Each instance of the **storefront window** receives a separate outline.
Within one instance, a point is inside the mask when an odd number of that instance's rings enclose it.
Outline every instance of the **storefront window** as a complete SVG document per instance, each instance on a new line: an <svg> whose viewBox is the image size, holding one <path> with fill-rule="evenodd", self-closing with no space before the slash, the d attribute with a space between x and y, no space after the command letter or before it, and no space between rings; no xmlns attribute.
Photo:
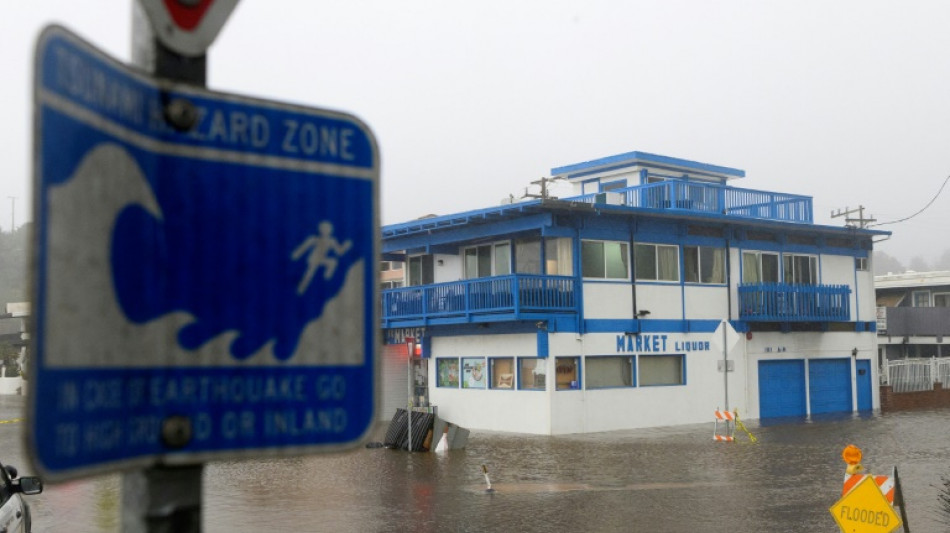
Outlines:
<svg viewBox="0 0 950 533"><path fill-rule="evenodd" d="M456 358L439 358L437 361L438 387L459 388L459 360Z"/></svg>
<svg viewBox="0 0 950 533"><path fill-rule="evenodd" d="M633 378L633 359L629 356L598 356L596 357L586 357L585 361L586 389L625 387L630 387L634 385Z"/></svg>
<svg viewBox="0 0 950 533"><path fill-rule="evenodd" d="M667 385L681 385L685 384L684 364L684 355L658 355L644 356L642 355L638 357L639 363L639 385L644 386Z"/></svg>
<svg viewBox="0 0 950 533"><path fill-rule="evenodd" d="M519 389L526 390L545 390L546 386L546 359L538 358L519 358Z"/></svg>
<svg viewBox="0 0 950 533"><path fill-rule="evenodd" d="M487 382L487 372L486 361L484 357L477 358L462 358L462 388L477 389L485 389Z"/></svg>
<svg viewBox="0 0 950 533"><path fill-rule="evenodd" d="M491 389L514 389L514 358L489 358L490 366Z"/></svg>
<svg viewBox="0 0 950 533"><path fill-rule="evenodd" d="M580 389L580 373L579 358L575 357L558 357L556 360L556 390L565 390Z"/></svg>

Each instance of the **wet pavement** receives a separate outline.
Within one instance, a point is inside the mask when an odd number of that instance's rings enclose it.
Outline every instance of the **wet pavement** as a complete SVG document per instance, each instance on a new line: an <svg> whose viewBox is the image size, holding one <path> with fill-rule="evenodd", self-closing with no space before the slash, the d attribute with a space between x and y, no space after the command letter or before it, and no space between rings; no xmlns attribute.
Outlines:
<svg viewBox="0 0 950 533"><path fill-rule="evenodd" d="M943 515L939 497L944 479L950 478L950 409L857 417L853 416L806 421L788 420L763 426L753 421L745 423L758 440L754 444L740 431L736 443L713 443L713 424L556 437L518 435L473 431L466 449L440 453L408 453L394 450L361 448L349 453L255 461L213 463L204 468L204 532L282 531L437 532L511 531L530 532L566 531L737 532L839 532L828 509L839 499L845 467L840 452L850 442L862 448L868 472L887 475L897 467L906 498L909 525L914 533L950 531L950 516ZM120 500L118 475L48 486L42 495L31 497L36 532L118 532ZM22 443L23 421L0 423L2 461L14 464L26 475L30 469ZM23 397L0 396L0 422L22 417ZM481 465L486 465L493 490L489 494Z"/></svg>

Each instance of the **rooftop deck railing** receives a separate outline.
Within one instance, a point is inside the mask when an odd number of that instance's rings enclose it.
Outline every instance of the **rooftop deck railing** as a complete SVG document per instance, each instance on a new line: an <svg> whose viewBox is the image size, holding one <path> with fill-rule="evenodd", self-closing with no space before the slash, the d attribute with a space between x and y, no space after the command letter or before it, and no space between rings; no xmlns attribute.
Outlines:
<svg viewBox="0 0 950 533"><path fill-rule="evenodd" d="M620 198L620 205L632 207L725 215L790 222L813 223L812 197L738 188L715 184L680 181L666 181L614 190L604 193L594 193L564 199L589 203L611 203L611 198Z"/></svg>
<svg viewBox="0 0 950 533"><path fill-rule="evenodd" d="M846 285L807 285L776 283L758 283L756 284L743 284L738 287L739 318L746 321L791 322L809 322L846 321L850 320L850 287Z"/></svg>
<svg viewBox="0 0 950 533"><path fill-rule="evenodd" d="M457 323L471 321L473 317L494 314L502 314L508 317L531 313L577 312L577 281L574 277L521 274L509 275L394 289L382 291L382 314L383 328L401 320L456 319Z"/></svg>

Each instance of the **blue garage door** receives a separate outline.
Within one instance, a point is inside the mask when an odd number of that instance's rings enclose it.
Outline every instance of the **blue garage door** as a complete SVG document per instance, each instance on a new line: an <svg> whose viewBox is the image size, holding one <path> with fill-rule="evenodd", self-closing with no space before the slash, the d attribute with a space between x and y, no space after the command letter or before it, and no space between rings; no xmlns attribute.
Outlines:
<svg viewBox="0 0 950 533"><path fill-rule="evenodd" d="M805 377L803 360L761 360L758 367L759 375L759 396L760 418L768 418L806 415Z"/></svg>
<svg viewBox="0 0 950 533"><path fill-rule="evenodd" d="M810 359L809 364L809 395L812 415L827 413L852 412L851 375L851 359Z"/></svg>
<svg viewBox="0 0 950 533"><path fill-rule="evenodd" d="M857 380L857 404L858 411L869 411L873 410L872 395L871 364L870 360L856 360Z"/></svg>

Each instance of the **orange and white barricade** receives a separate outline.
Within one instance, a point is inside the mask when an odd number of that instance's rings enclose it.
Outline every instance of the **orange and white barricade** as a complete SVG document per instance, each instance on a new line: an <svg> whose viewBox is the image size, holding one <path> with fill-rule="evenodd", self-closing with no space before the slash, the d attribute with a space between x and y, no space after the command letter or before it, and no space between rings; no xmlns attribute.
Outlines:
<svg viewBox="0 0 950 533"><path fill-rule="evenodd" d="M734 435L735 431L735 413L728 411L722 411L717 408L714 413L715 421L714 433L713 437L715 441L726 442L733 442L735 439ZM724 423L725 430L720 434L719 426L720 422Z"/></svg>
<svg viewBox="0 0 950 533"><path fill-rule="evenodd" d="M871 477L880 489L882 493L890 504L894 506L895 488L894 478L890 476L865 474L845 474L842 495L843 496L849 492L867 477Z"/></svg>

